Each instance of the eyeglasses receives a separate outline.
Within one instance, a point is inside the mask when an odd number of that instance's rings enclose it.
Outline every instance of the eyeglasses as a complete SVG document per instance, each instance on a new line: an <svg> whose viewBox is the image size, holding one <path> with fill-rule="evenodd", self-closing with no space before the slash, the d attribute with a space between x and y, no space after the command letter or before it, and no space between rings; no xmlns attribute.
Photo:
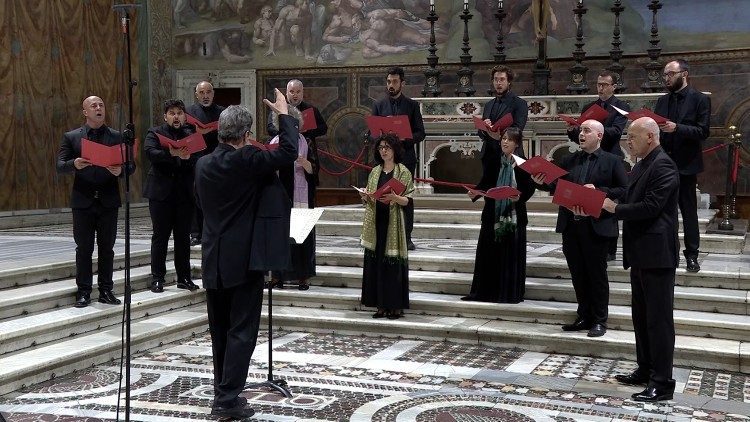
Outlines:
<svg viewBox="0 0 750 422"><path fill-rule="evenodd" d="M391 150L392 148L388 145L381 145L376 148L381 151L387 150Z"/></svg>
<svg viewBox="0 0 750 422"><path fill-rule="evenodd" d="M678 74L685 72L686 71L682 70L680 71L673 71L665 72L661 75L665 78L672 78Z"/></svg>

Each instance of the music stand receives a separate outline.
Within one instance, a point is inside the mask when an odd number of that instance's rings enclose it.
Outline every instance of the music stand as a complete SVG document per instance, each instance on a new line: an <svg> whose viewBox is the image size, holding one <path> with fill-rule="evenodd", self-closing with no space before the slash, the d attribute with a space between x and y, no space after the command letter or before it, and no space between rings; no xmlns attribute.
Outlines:
<svg viewBox="0 0 750 422"><path fill-rule="evenodd" d="M302 208L292 208L290 218L290 243L299 244L303 243L325 211L321 208L306 209ZM272 298L273 284L269 278L268 287L268 376L266 381L248 384L247 387L252 388L267 387L277 391L287 398L291 398L292 395L285 380L281 379L274 379L273 374L273 362L272 353L273 347Z"/></svg>

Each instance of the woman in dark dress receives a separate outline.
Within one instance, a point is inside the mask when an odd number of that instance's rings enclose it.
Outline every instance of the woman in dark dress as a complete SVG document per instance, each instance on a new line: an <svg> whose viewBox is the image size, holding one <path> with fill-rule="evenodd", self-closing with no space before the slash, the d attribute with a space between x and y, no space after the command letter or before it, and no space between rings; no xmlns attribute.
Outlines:
<svg viewBox="0 0 750 422"><path fill-rule="evenodd" d="M414 190L411 173L401 162L403 149L397 137L391 134L386 134L377 139L374 158L378 165L373 169L368 177L366 192L359 192L365 207L361 244L364 248L364 259L361 302L365 306L378 308L372 318L382 318L397 319L403 316L403 310L409 308L408 265L408 255L403 208L413 201L411 197ZM391 191L378 200L373 199L371 195L392 178L397 179L405 186L405 190L399 195Z"/></svg>
<svg viewBox="0 0 750 422"><path fill-rule="evenodd" d="M521 195L503 200L496 200L486 197L481 219L481 227L477 247L473 280L470 294L461 299L479 301L505 303L518 303L524 300L526 265L526 227L528 223L526 203L534 192L535 186L529 174L517 167L512 154L521 144L522 134L516 127L507 128L500 142L486 142L482 159L483 171L482 180L468 193L474 202L479 198L477 190L486 191L494 187L511 186L520 191Z"/></svg>

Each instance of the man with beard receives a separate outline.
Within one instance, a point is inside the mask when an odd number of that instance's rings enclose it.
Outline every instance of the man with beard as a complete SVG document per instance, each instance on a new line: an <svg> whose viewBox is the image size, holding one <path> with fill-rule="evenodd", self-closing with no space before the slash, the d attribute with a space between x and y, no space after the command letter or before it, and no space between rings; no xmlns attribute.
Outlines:
<svg viewBox="0 0 750 422"><path fill-rule="evenodd" d="M683 220L684 242L684 253L688 272L697 272L701 269L697 259L699 252L699 230L697 212L697 197L696 193L697 175L703 171L702 143L709 136L711 105L709 97L694 89L688 85L689 65L683 60L679 59L670 62L665 66L663 76L669 92L657 100L654 112L669 119L666 123L660 126L662 147L677 165L680 174L679 209Z"/></svg>
<svg viewBox="0 0 750 422"><path fill-rule="evenodd" d="M387 70L386 87L389 95L373 104L372 116L389 116L404 115L408 116L412 134L411 139L401 139L404 150L403 163L411 173L413 179L416 175L417 155L417 145L425 139L425 131L419 103L403 95L402 91L404 84L404 70L399 67L394 67ZM404 209L406 227L407 247L409 251L417 249L412 241L414 213L413 200ZM370 134L375 138L380 134Z"/></svg>
<svg viewBox="0 0 750 422"><path fill-rule="evenodd" d="M508 67L503 65L494 66L491 73L491 80L493 88L495 92L495 98L486 103L483 109L482 119L490 126L496 122L505 115L509 113L512 115L512 127L517 127L522 133L528 118L528 109L527 102L509 90L515 75L513 71ZM479 130L478 134L483 142L481 156L485 154L488 148L495 148L499 154L499 142L503 134L500 130L496 132ZM523 156L522 146L519 144L516 154Z"/></svg>
<svg viewBox="0 0 750 422"><path fill-rule="evenodd" d="M71 203L73 223L73 235L76 246L76 279L77 289L75 307L81 308L89 305L93 279L92 260L95 237L98 245L98 274L99 302L116 306L122 302L113 295L113 247L116 239L118 212L121 202L119 193L118 178L122 173L122 165L104 167L96 166L81 156L83 139L109 146L121 144L123 140L121 133L105 126L105 105L101 98L93 95L85 99L82 105L85 125L64 134L58 154L56 166L58 173L75 173L71 197ZM135 163L128 163L127 170L131 175L135 169Z"/></svg>
<svg viewBox="0 0 750 422"><path fill-rule="evenodd" d="M209 81L201 81L196 85L195 92L195 97L197 102L187 107L186 113L194 118L203 124L206 124L218 121L219 115L225 108L214 103L214 89L212 85ZM207 147L199 156L210 154L218 145L217 129L203 129L197 126L194 130L203 134ZM192 224L191 245L199 245L201 241L203 222L203 215L200 209L196 209L195 216Z"/></svg>
<svg viewBox="0 0 750 422"><path fill-rule="evenodd" d="M192 290L199 289L191 280L190 255L190 229L195 203L193 187L194 183L194 166L200 153L190 154L186 147L176 148L160 145L159 135L174 141L182 139L193 133L191 127L185 125L185 105L181 100L171 99L164 103L164 124L149 129L144 145L144 151L151 164L144 187L143 196L149 199L149 208L153 230L151 242L151 270L152 276L151 291L155 293L163 293L166 271L166 260L169 236L173 232L175 266L178 288Z"/></svg>
<svg viewBox="0 0 750 422"><path fill-rule="evenodd" d="M296 107L301 113L312 107L317 128L301 132L303 136L307 139L310 146L317 150L315 142L316 138L324 136L327 132L327 125L323 117L318 108L305 101L304 100L304 87L302 82L296 78L287 82L286 97L289 104ZM279 131L273 123L272 114L274 113L269 113L267 128L269 136L274 137L278 135ZM317 184L317 170L316 173L316 186Z"/></svg>
<svg viewBox="0 0 750 422"><path fill-rule="evenodd" d="M598 105L610 113L603 122L604 132L601 141L601 149L624 159L624 154L620 146L620 142L627 121L626 117L618 112L614 107L616 107L626 111L630 111L630 106L623 101L615 97L614 93L617 82L617 78L616 74L606 70L599 73L597 80L597 90L599 99L584 106L582 111L584 112L594 105ZM572 124L568 124L567 134L571 142L577 143L579 139L580 127ZM607 260L610 261L614 260L617 248L617 235L609 242Z"/></svg>

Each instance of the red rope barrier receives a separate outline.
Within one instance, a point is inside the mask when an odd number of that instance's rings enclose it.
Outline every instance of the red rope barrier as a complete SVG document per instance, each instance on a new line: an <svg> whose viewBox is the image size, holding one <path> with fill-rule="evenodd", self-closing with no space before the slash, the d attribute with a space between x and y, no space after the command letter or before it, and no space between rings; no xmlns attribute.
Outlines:
<svg viewBox="0 0 750 422"><path fill-rule="evenodd" d="M341 176L349 172L356 166L363 167L369 170L371 170L372 167L359 163L365 151L364 146L354 161L330 153L321 149L318 149L318 152L335 159L341 160L351 164L351 166L345 170L340 172L335 172L325 169L321 164L320 169L329 175L337 177Z"/></svg>
<svg viewBox="0 0 750 422"><path fill-rule="evenodd" d="M734 159L733 164L732 178L732 182L735 183L737 182L738 170L740 159L740 151L739 149L735 149L735 153L733 159Z"/></svg>
<svg viewBox="0 0 750 422"><path fill-rule="evenodd" d="M702 151L703 154L707 154L711 152L713 152L728 146L730 144L720 144L706 149Z"/></svg>

